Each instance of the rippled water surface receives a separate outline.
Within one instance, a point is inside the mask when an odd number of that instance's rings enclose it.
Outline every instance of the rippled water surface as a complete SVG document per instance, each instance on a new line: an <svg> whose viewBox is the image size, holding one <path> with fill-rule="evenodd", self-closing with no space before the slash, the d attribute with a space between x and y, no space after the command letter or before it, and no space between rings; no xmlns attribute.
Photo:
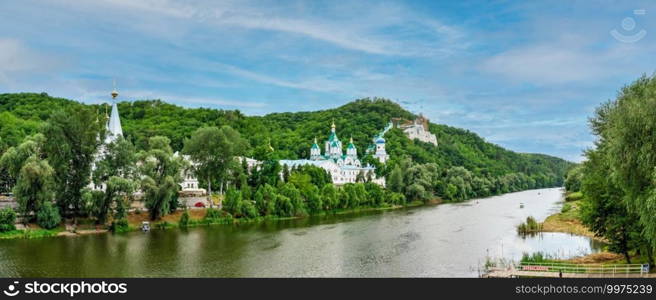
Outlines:
<svg viewBox="0 0 656 300"><path fill-rule="evenodd" d="M461 203L388 211L233 226L229 225L193 228L188 230L154 230L148 233L135 232L119 235L110 234L25 240L0 240L0 276L51 277L291 277L319 276L332 277L475 277L486 256L519 259L523 253L541 252L560 257L569 257L599 251L600 246L589 238L560 233L545 233L524 239L517 236L515 226L531 215L540 221L561 208L562 189L540 189L509 194Z"/></svg>

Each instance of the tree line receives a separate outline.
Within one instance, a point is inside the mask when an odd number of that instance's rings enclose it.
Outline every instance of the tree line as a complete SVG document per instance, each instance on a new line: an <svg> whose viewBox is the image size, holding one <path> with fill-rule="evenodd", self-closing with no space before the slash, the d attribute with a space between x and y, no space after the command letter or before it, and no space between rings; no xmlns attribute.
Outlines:
<svg viewBox="0 0 656 300"><path fill-rule="evenodd" d="M413 115L391 101L383 99L362 99L335 109L313 112L277 113L259 117L247 117L239 112L210 109L186 109L157 100L119 103L125 136L108 145L104 145L104 126L109 107L105 105L87 105L42 94L0 94L0 117L11 122L0 125L0 192L13 192L20 203L20 211L47 227L62 217L91 217L100 223L110 221L124 227L129 202L136 192L143 198L153 218L158 218L178 208L177 189L184 169L196 173L203 188L224 194L227 211L238 216L271 215L284 216L371 205L401 205L412 202L426 202L439 198L450 202L528 189L563 185L564 172L571 163L545 155L516 153L487 142L471 132L442 125L430 124L430 130L438 136L439 146L408 139L400 129L392 129L385 136L391 160L385 165L364 152L373 137L393 117L412 119ZM353 136L363 161L377 167L376 175L387 177L387 189L378 190L371 182L371 175L359 174L357 183L334 188L337 196L332 197L330 178L322 169L309 167L291 170L280 167L278 159L307 158L313 137L326 138L333 118L338 125L338 134L343 138ZM235 156L250 156L263 162L260 167L249 171ZM103 186L102 190L88 189L89 184ZM278 199L265 205L259 194L266 199ZM190 156L191 164L175 152Z"/></svg>

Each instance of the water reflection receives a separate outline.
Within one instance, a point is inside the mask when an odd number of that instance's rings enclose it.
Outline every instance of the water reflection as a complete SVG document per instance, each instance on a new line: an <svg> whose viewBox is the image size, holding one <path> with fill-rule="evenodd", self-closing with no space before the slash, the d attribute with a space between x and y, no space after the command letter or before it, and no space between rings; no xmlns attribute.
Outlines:
<svg viewBox="0 0 656 300"><path fill-rule="evenodd" d="M0 240L0 276L107 277L296 277L315 276L338 277L473 277L487 255L491 256L518 259L525 253L542 252L555 257L570 257L599 251L602 246L588 238L559 233L545 233L525 238L517 237L515 226L530 215L540 221L561 208L561 189L546 189L516 193L477 200L466 203L423 207L411 209L310 218L234 226L217 226L194 228L186 230L153 230L148 233L136 232L120 235L104 235L32 240Z"/></svg>

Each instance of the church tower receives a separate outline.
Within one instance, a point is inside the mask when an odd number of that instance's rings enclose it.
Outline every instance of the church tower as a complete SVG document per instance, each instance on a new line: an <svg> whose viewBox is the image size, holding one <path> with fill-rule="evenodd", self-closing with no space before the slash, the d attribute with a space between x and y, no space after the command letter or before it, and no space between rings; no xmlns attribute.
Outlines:
<svg viewBox="0 0 656 300"><path fill-rule="evenodd" d="M114 88L111 94L112 98L112 109L111 114L106 127L107 132L107 136L105 141L106 145L116 140L119 136L123 136L122 128L117 104L116 99L119 93L116 91L115 82L114 83Z"/></svg>
<svg viewBox="0 0 656 300"><path fill-rule="evenodd" d="M317 160L319 159L321 155L320 151L320 147L318 146L316 137L315 137L313 145L311 146L310 159L313 160Z"/></svg>
<svg viewBox="0 0 656 300"><path fill-rule="evenodd" d="M357 158L357 150L354 144L353 145L353 140L351 136L349 143L347 147L347 156L349 156L355 159Z"/></svg>
<svg viewBox="0 0 656 300"><path fill-rule="evenodd" d="M376 157L381 163L385 163L386 162L388 158L388 154L386 153L385 146L385 140L382 136L378 136L375 140L375 152L374 157Z"/></svg>
<svg viewBox="0 0 656 300"><path fill-rule="evenodd" d="M343 154L342 145L341 141L338 138L336 134L336 126L334 122L334 120L331 126L331 132L329 136L329 138L325 143L325 155L330 157L334 159L340 158Z"/></svg>

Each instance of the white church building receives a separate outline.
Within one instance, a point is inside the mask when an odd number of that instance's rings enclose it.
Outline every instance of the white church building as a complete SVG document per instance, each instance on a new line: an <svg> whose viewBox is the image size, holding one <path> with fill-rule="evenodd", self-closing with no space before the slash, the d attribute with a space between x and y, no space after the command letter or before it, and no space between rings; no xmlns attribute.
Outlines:
<svg viewBox="0 0 656 300"><path fill-rule="evenodd" d="M111 113L107 121L106 128L107 133L104 141L95 155L94 162L92 165L92 170L95 170L97 161L101 160L107 153L107 145L117 140L121 136L123 135L119 112L116 100L118 93L115 89L111 92L112 100L112 104ZM181 190L185 192L192 192L200 194L205 194L206 190L199 187L199 182L191 168L183 170L181 175L183 179L179 185L181 186ZM104 183L97 185L91 182L88 187L93 190L105 190L106 186ZM187 155L182 157L192 166L195 164L191 161ZM176 151L175 156L179 155Z"/></svg>
<svg viewBox="0 0 656 300"><path fill-rule="evenodd" d="M280 160L279 162L282 166L286 166L291 169L306 165L313 165L324 169L330 174L333 184L338 185L342 185L348 183L355 183L358 175L362 174L365 179L370 178L373 182L383 186L385 182L384 178L376 178L375 171L375 167L370 165L363 165L357 155L357 149L353 143L352 137L346 147L346 154L343 153L343 145L337 136L336 131L336 126L333 122L328 140L324 141L324 153L322 154L316 138L311 146L309 159L291 160ZM385 151L385 141L381 137L377 146L380 150L378 159L384 162L387 158Z"/></svg>

